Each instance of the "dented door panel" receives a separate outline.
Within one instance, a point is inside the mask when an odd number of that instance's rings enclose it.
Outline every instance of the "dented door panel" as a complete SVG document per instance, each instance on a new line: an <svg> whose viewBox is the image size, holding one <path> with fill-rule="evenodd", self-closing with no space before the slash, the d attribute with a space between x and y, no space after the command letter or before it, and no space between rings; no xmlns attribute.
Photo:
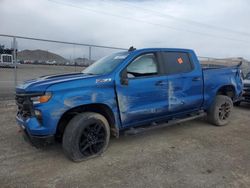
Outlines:
<svg viewBox="0 0 250 188"><path fill-rule="evenodd" d="M117 88L117 93L118 103L120 111L121 120L123 127L127 127L133 124L137 124L142 121L146 121L150 119L159 117L167 113L167 90L168 84L165 76L157 76L155 77L143 78L133 79L129 79L128 85L124 85L118 84L116 90Z"/></svg>

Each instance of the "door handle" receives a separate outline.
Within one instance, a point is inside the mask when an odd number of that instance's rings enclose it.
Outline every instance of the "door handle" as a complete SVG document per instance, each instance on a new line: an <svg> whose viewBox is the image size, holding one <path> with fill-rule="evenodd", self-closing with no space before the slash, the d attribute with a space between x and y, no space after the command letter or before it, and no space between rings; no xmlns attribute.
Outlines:
<svg viewBox="0 0 250 188"><path fill-rule="evenodd" d="M200 81L201 79L201 77L195 77L191 80L194 81Z"/></svg>
<svg viewBox="0 0 250 188"><path fill-rule="evenodd" d="M163 86L169 84L167 82L163 81L158 81L154 84L157 86Z"/></svg>

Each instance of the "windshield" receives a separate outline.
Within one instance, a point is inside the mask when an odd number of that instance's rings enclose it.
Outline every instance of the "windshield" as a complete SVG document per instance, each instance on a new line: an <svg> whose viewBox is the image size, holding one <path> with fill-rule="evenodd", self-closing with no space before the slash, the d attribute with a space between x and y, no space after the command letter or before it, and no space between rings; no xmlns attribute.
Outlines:
<svg viewBox="0 0 250 188"><path fill-rule="evenodd" d="M82 71L82 73L87 74L106 74L112 72L117 66L119 64L127 57L129 53L127 52L121 52L119 53L115 53L111 55L104 57L95 62L91 65Z"/></svg>

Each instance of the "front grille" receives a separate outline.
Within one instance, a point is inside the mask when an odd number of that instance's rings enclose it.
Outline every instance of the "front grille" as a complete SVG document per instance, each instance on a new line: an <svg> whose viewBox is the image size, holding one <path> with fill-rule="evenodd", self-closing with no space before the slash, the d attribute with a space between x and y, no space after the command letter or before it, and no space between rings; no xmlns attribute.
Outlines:
<svg viewBox="0 0 250 188"><path fill-rule="evenodd" d="M20 95L16 94L16 103L18 107L18 115L22 116L23 118L27 118L32 116L34 114L33 109L33 104L31 100L30 101L30 97L24 95Z"/></svg>

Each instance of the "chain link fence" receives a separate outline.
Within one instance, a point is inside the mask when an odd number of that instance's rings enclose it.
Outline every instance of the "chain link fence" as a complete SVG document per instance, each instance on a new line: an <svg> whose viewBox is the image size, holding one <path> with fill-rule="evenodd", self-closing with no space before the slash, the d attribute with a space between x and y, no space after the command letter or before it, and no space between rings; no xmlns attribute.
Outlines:
<svg viewBox="0 0 250 188"><path fill-rule="evenodd" d="M119 51L128 50L126 49L117 47L103 46L79 43L68 42L34 38L8 35L0 35L0 100L13 99L15 91L14 90L16 85L21 83L26 80L33 79L45 75L62 74L64 73L79 72L91 64L96 60L106 55ZM204 66L223 65L227 65L229 66L238 64L241 60L243 62L242 69L244 74L250 72L250 62L247 61L241 58L235 58L221 59L206 57L201 57L199 58Z"/></svg>
<svg viewBox="0 0 250 188"><path fill-rule="evenodd" d="M128 49L107 46L103 46L70 42L42 39L7 35L0 35L0 100L13 99L15 91L15 86L26 80L33 79L41 76L48 75L78 72L82 71L86 67L93 63L96 60L102 57L118 51L126 50Z"/></svg>

